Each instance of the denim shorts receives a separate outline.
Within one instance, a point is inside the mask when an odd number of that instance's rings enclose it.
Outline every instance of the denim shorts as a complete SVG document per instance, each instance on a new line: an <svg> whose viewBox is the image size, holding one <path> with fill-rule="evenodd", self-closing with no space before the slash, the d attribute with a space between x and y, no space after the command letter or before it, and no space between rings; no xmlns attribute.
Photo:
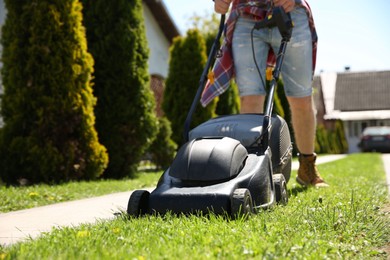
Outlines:
<svg viewBox="0 0 390 260"><path fill-rule="evenodd" d="M286 96L295 97L304 97L312 95L312 40L307 15L304 8L295 8L291 13L294 26L291 39L287 46L286 52L281 72L281 76L283 80ZM244 17L239 17L236 24L233 36L233 55L236 79L239 88L240 96L255 95L265 95L266 93L254 61L252 50L251 35L251 30L256 22L252 19ZM254 30L253 35L253 40L256 59L264 81L265 81L265 71L267 60L267 55L270 47L277 54L281 41L281 37L277 28Z"/></svg>

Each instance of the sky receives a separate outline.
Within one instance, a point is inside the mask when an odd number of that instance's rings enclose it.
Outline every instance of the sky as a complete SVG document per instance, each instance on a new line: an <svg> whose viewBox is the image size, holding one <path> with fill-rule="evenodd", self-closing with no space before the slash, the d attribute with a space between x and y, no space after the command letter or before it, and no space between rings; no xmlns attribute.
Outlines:
<svg viewBox="0 0 390 260"><path fill-rule="evenodd" d="M346 66L350 67L350 72L390 70L390 16L388 13L390 9L390 0L308 0L312 10L319 39L318 44L316 74L323 72L343 72ZM163 0L163 1L180 32L184 35L191 26L190 18L196 15L204 17L210 15L214 12L214 3L210 0Z"/></svg>

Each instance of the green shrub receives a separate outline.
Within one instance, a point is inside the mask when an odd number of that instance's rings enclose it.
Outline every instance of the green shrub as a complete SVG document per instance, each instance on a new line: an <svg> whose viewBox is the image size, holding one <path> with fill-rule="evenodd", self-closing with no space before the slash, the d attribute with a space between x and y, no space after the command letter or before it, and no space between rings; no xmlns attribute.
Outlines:
<svg viewBox="0 0 390 260"><path fill-rule="evenodd" d="M318 125L316 133L316 138L315 149L316 153L340 154L348 152L348 144L345 136L343 124L342 120L336 120L332 129L326 129L324 125Z"/></svg>
<svg viewBox="0 0 390 260"><path fill-rule="evenodd" d="M349 149L348 142L346 138L343 121L341 120L337 120L335 124L335 137L337 142L338 148L339 146L340 153L347 153Z"/></svg>
<svg viewBox="0 0 390 260"><path fill-rule="evenodd" d="M233 79L230 83L230 87L222 94L219 97L216 109L216 111L215 111L217 115L224 115L239 114L240 112L240 100L237 83L236 85Z"/></svg>
<svg viewBox="0 0 390 260"><path fill-rule="evenodd" d="M206 49L204 40L197 29L188 30L186 37L179 37L175 38L170 51L169 71L162 105L165 114L170 121L172 125L173 134L172 139L179 145L183 143L183 126L193 99L199 86L199 80L202 74L206 61ZM215 115L214 113L216 104L215 100L205 108L198 107L193 117L191 126L193 127L209 119Z"/></svg>
<svg viewBox="0 0 390 260"><path fill-rule="evenodd" d="M150 155L151 153L153 163L160 169L164 169L168 167L172 162L177 148L177 144L171 139L172 133L171 127L170 123L168 119L164 117L159 118L159 131L157 136L155 140L149 150Z"/></svg>
<svg viewBox="0 0 390 260"><path fill-rule="evenodd" d="M82 18L81 5L78 0L60 0L22 1L6 0L7 16L2 32L3 53L2 58L3 63L2 74L4 93L2 97L1 110L5 125L0 134L0 160L1 178L8 183L14 183L21 178L25 178L32 182L55 182L85 179L94 179L102 174L108 160L105 148L99 144L94 126L95 120L93 110L96 101L93 96L90 81L93 68L93 59L87 51L84 28L81 23Z"/></svg>
<svg viewBox="0 0 390 260"><path fill-rule="evenodd" d="M328 153L330 150L330 144L329 142L327 130L325 129L324 125L320 124L317 127L316 131L316 135L315 152L319 154L322 153Z"/></svg>
<svg viewBox="0 0 390 260"><path fill-rule="evenodd" d="M84 20L87 30L88 45L95 60L94 88L98 101L95 111L96 117L96 126L101 141L107 148L110 158L109 166L104 174L104 178L119 178L127 176L132 177L137 170L137 166L143 155L154 139L157 132L157 119L154 112L155 102L149 84L149 74L147 65L149 52L147 45L143 16L142 0L114 0L110 1L96 0L83 0L84 8Z"/></svg>

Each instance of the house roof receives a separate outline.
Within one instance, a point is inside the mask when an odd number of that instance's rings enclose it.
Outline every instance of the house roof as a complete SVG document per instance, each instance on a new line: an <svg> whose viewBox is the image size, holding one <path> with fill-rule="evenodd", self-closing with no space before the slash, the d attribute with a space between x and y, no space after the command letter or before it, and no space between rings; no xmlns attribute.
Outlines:
<svg viewBox="0 0 390 260"><path fill-rule="evenodd" d="M341 73L337 75L336 92L335 94L334 109L342 111L356 111L379 110L390 110L390 71L381 71L379 72Z"/></svg>
<svg viewBox="0 0 390 260"><path fill-rule="evenodd" d="M143 0L143 1L148 7L156 19L157 22L164 34L171 43L173 39L173 38L180 35L179 31L168 12L166 7L162 0Z"/></svg>
<svg viewBox="0 0 390 260"><path fill-rule="evenodd" d="M354 120L386 119L390 118L390 71L376 71L372 72L364 72L324 73L314 78L313 87L319 89L321 93L324 110L324 119L331 119ZM317 106L322 104L317 102Z"/></svg>

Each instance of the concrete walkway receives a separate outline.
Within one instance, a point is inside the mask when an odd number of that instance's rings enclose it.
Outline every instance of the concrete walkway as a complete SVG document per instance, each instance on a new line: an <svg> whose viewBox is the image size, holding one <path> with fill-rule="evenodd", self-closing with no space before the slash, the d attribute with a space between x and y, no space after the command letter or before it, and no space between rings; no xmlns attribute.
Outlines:
<svg viewBox="0 0 390 260"><path fill-rule="evenodd" d="M44 232L50 232L55 227L75 226L86 223L95 223L100 220L108 220L114 218L114 214L121 211L125 211L131 191L127 191L98 197L61 203L29 209L0 214L0 244L4 245L8 245L31 238L35 238ZM344 155L332 155L317 158L319 164L337 160L346 156ZM390 179L390 154L383 156L387 172L388 182ZM292 168L296 169L298 165L294 162Z"/></svg>
<svg viewBox="0 0 390 260"><path fill-rule="evenodd" d="M109 219L114 217L114 213L119 211L125 209L131 192L124 192L99 197L80 200L61 203L29 209L0 214L0 244L9 245L28 238L35 238L43 232L49 232L55 227L72 226L76 226L83 223L93 223L100 219Z"/></svg>
<svg viewBox="0 0 390 260"><path fill-rule="evenodd" d="M389 194L390 195L390 153L386 153L388 154L383 154L382 157L384 165L384 166L386 173L387 185L389 193ZM390 198L390 196L389 195L389 198Z"/></svg>

